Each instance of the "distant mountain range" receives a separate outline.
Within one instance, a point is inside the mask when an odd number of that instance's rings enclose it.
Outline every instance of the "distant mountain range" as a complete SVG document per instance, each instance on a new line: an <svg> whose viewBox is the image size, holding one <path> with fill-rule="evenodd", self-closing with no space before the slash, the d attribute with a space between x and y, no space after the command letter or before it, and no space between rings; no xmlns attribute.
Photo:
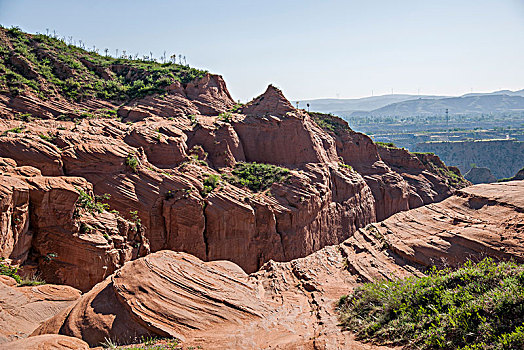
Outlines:
<svg viewBox="0 0 524 350"><path fill-rule="evenodd" d="M502 90L489 93L470 93L457 97L426 95L395 94L355 99L319 99L299 102L302 108L306 103L310 103L310 110L327 113L332 113L345 117L370 115L377 116L409 116L442 114L448 108L450 114L463 114L502 113L524 111L524 89L519 91Z"/></svg>

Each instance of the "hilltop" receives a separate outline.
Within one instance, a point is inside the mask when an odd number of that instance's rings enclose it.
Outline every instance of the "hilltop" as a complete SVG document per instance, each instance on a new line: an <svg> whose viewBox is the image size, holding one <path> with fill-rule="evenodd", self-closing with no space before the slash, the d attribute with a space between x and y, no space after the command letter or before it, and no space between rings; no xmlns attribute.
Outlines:
<svg viewBox="0 0 524 350"><path fill-rule="evenodd" d="M161 63L148 59L134 59L124 54L119 58L101 55L96 52L85 50L56 38L42 34L30 35L23 32L14 26L10 29L1 28L0 33L0 74L1 72L0 89L15 96L23 94L33 94L44 100L66 100L70 102L80 102L93 99L98 99L120 103L152 94L165 92L168 87L176 81L185 84L203 76L208 72L169 62Z"/></svg>

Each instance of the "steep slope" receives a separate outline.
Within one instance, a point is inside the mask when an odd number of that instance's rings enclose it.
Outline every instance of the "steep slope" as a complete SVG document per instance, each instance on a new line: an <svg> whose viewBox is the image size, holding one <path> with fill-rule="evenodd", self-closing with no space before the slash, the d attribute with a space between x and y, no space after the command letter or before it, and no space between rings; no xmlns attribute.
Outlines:
<svg viewBox="0 0 524 350"><path fill-rule="evenodd" d="M232 348L333 349L337 348L370 349L376 347L356 342L349 333L340 331L334 306L339 297L363 282L375 280L419 275L427 268L434 265L455 266L469 259L479 259L489 255L496 260L511 259L520 262L524 261L524 250L522 245L524 214L524 181L515 181L502 184L479 185L466 188L444 201L397 214L378 224L372 224L355 232L353 236L337 246L326 247L308 256L285 263L269 261L258 272L248 275L231 262L219 261L206 263L188 254L162 251L129 263L85 295L71 308L43 324L34 334L58 333L81 338L93 345L110 336L123 343L129 341L130 334L178 337L189 345L199 345L207 349ZM103 311L98 310L99 305L104 305Z"/></svg>
<svg viewBox="0 0 524 350"><path fill-rule="evenodd" d="M340 243L362 227L401 211L444 198L463 185L449 180L445 173L435 172L431 164L417 163L412 173L397 171L383 161L376 146L368 136L350 130L346 123L335 117L309 113L294 108L281 91L272 86L245 106L234 104L222 77L175 64L125 58L114 59L80 49L43 35L32 36L15 29L0 29L3 79L0 83L0 157L5 157L5 208L1 236L5 243L0 254L16 263L36 269L50 282L69 284L86 291L126 262L148 253L163 250L183 251L204 260L231 260L248 272L256 271L269 260L287 261L308 255L326 246ZM96 194L102 206L95 210L74 210L84 201L81 189L94 203ZM263 172L275 168L287 175L279 179ZM263 188L252 185L261 182L267 184Z"/></svg>
<svg viewBox="0 0 524 350"><path fill-rule="evenodd" d="M445 163L456 165L464 174L474 167L479 167L488 168L496 178L500 179L512 176L520 169L524 166L524 142L522 141L503 139L487 139L489 140L461 141L448 142L444 141L432 142L424 142L416 144L415 151L426 152L433 152L438 155Z"/></svg>

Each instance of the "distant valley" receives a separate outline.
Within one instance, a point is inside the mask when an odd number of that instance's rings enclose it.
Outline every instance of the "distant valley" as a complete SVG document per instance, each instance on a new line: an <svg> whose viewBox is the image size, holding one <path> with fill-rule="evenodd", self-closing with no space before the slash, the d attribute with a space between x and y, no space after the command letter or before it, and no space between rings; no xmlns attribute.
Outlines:
<svg viewBox="0 0 524 350"><path fill-rule="evenodd" d="M524 89L519 91L502 90L489 93L471 93L456 97L444 96L424 95L395 94L353 99L319 99L300 101L301 106L309 104L311 110L326 113L333 113L345 118L368 116L402 116L406 117L415 116L444 114L446 107L451 115L464 114L517 113L524 113Z"/></svg>

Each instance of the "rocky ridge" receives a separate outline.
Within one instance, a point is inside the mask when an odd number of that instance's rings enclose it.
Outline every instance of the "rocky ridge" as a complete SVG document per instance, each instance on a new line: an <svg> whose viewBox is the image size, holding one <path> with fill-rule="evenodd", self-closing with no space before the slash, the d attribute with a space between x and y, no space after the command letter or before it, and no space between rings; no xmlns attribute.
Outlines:
<svg viewBox="0 0 524 350"><path fill-rule="evenodd" d="M6 78L0 81L0 166L0 255L9 263L21 266L21 274L39 273L47 282L68 285L87 293L76 304L42 326L37 333L66 333L95 345L106 337L121 337L122 342L142 334L167 335L193 341L191 330L202 329L201 337L206 337L211 326L231 331L233 326L273 319L276 324L301 313L323 315L330 328L319 326L290 336L286 327L278 330L287 345L340 342L338 334L331 341L320 336L324 332L336 334L331 311L318 307L318 299L305 298L287 314L274 311L279 302L290 306L297 299L293 286L300 285L300 293L313 293L317 287L301 271L315 259L332 261L334 266L348 264L348 271L333 280L331 267L317 271L333 288L334 295L366 278L380 277L385 270L399 276L416 273L416 269L401 267L379 255L384 243L362 228L398 213L445 199L468 184L456 169L446 167L436 156L411 154L407 151L378 148L368 136L353 131L339 118L295 109L280 90L270 85L263 94L243 106L233 102L222 77L181 66L103 57L59 43L56 39L0 29L2 69ZM252 190L246 183L228 181L238 164L272 164L287 170L286 181L274 181L266 190ZM159 314L157 300L143 299L151 313L131 305L123 307L120 303L131 295L139 296L143 292L134 278L142 274L145 282L153 270L158 278L147 286L152 294L159 292L154 285L164 285L166 296L175 303ZM353 245L374 251L365 256L378 267L362 274L344 247ZM179 276L198 295L208 295L213 302L194 315L189 310L203 301L171 284L170 274ZM186 272L204 276L216 287L210 292ZM256 327L246 343L236 336L237 345L258 344L253 337L264 333ZM93 316L93 330L73 316L76 312L82 320ZM261 327L269 330L271 324L264 321ZM232 315L230 321L224 323L223 315ZM38 57L46 57L44 67Z"/></svg>
<svg viewBox="0 0 524 350"><path fill-rule="evenodd" d="M325 246L340 243L359 228L398 212L443 199L465 184L453 182L453 178L422 163L406 152L393 157L380 151L368 136L350 130L344 121L329 115L312 115L294 108L278 88L269 85L265 93L243 106L234 103L221 76L204 73L188 82L186 67L149 67L147 63L109 59L82 51L63 48L70 60L51 60L51 72L57 80L75 77L106 83L122 74L135 83L151 69L171 69L183 78L150 88L146 95L128 92L103 100L100 93L85 91L74 100L57 85L51 85L41 94L36 94L29 80L42 85L48 78L37 62L12 60L23 49L37 56L62 46L51 38L33 37L17 32L1 30L5 68L25 77L15 95L9 81L0 96L0 155L9 166L3 171L9 178L3 222L2 237L12 237L0 254L30 268L37 266L49 282L64 283L86 291L129 259L164 249L187 252L205 260L231 260L249 272L255 271L269 260L286 261L307 255ZM217 188L207 192L204 183L211 177L227 175L240 162L273 164L291 169L286 182L273 184L270 189L259 193L219 180ZM86 223L74 217L78 188L84 188L90 195L107 196L106 202L116 215L103 210L86 216ZM138 236L130 234L129 228L138 227L142 230ZM48 210L58 211L57 217L45 217ZM77 254L65 253L72 244ZM24 196L12 190L15 182ZM98 256L103 256L96 264L89 263ZM129 226L130 220L140 225Z"/></svg>
<svg viewBox="0 0 524 350"><path fill-rule="evenodd" d="M347 348L370 349L375 347L356 342L349 333L340 331L334 308L337 299L362 282L418 275L425 269L434 265L457 266L467 259L479 259L488 255L498 260L513 259L520 262L524 261L522 245L524 214L524 181L515 181L502 184L478 185L461 190L455 195L441 202L396 214L382 222L362 227L341 244L324 248L306 257L287 262L268 262L257 272L247 275L235 264L225 261L206 262L185 253L161 251L130 262L79 299L74 306L44 323L34 334L58 333L83 339L91 345L97 344L105 337L113 337L123 343L130 337L138 335L154 335L180 338L187 344L211 349L230 348L249 348L316 349Z"/></svg>

